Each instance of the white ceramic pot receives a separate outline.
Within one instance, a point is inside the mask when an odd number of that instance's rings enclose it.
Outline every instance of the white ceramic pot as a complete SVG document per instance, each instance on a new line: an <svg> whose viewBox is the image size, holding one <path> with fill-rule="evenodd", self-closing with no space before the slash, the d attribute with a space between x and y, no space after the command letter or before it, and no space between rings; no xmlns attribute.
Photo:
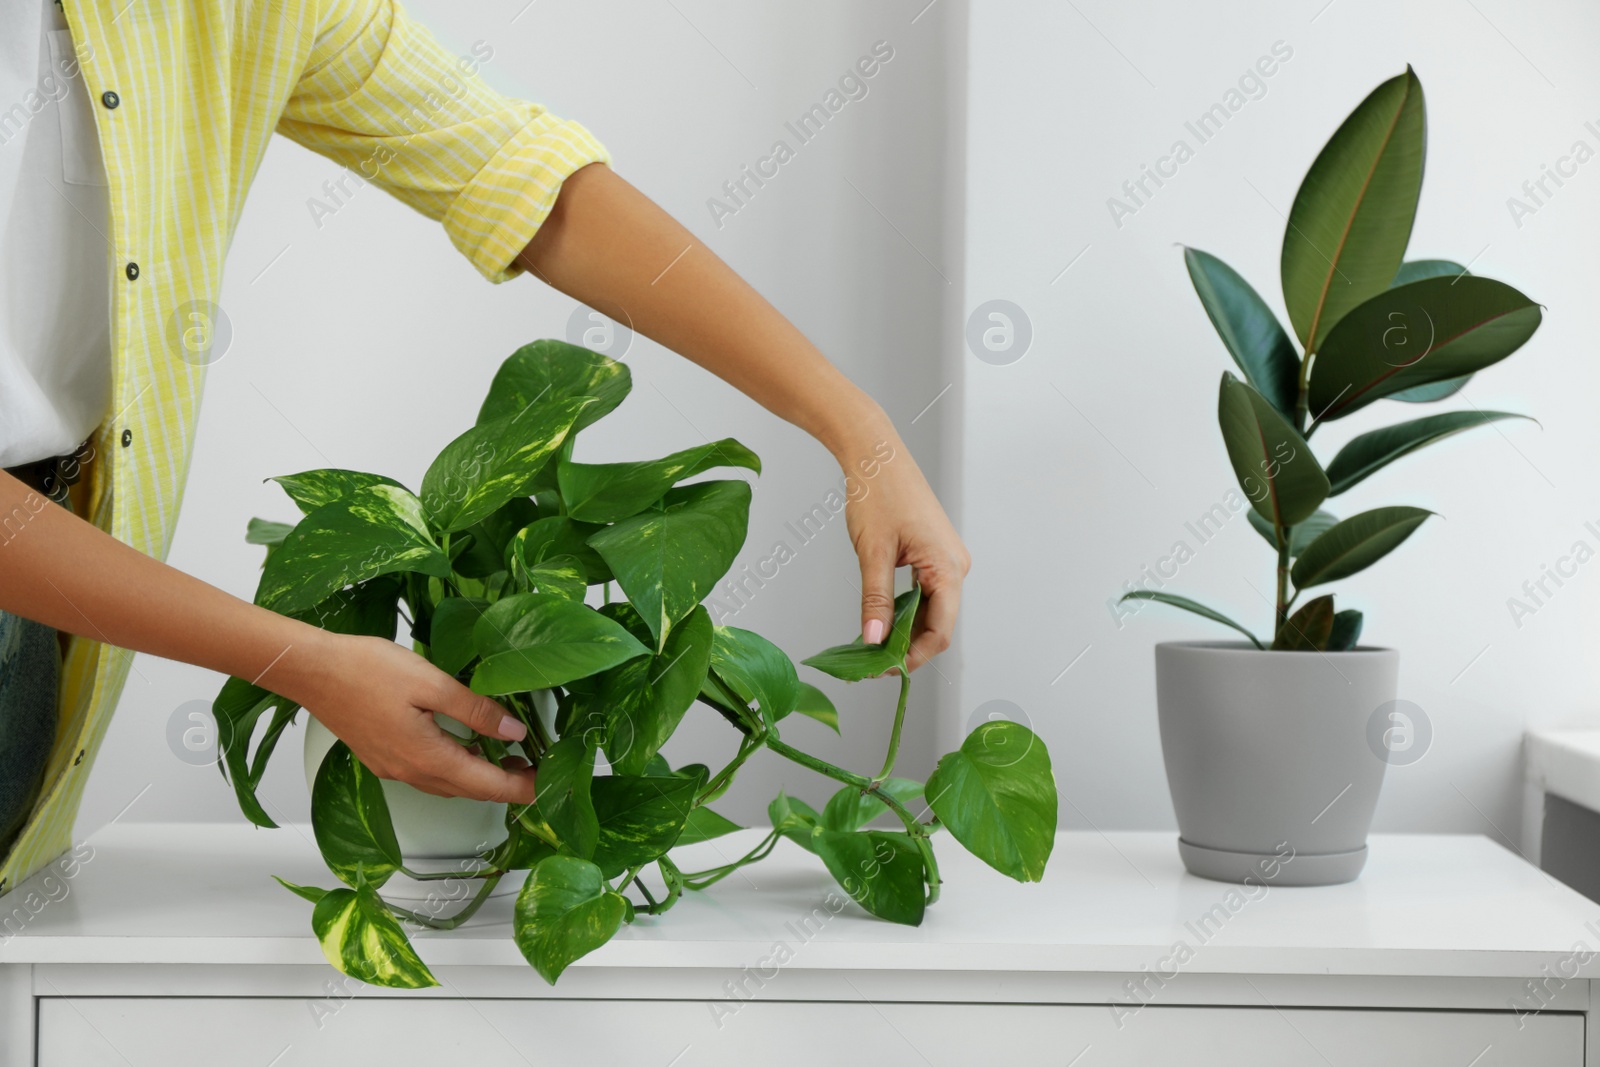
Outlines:
<svg viewBox="0 0 1600 1067"><path fill-rule="evenodd" d="M385 780L381 782L400 849L408 867L418 872L471 871L481 865L481 855L506 840L505 805L454 797L433 796L399 781ZM308 717L304 748L304 772L309 792L324 758L337 738L313 716ZM421 900L439 892L439 881L419 882L397 873L384 886L383 897L404 900ZM547 731L553 733L556 706L553 695L545 690L534 694L534 706ZM434 715L436 724L459 738L467 735L467 727L444 715ZM516 890L515 880L503 880L495 895Z"/></svg>

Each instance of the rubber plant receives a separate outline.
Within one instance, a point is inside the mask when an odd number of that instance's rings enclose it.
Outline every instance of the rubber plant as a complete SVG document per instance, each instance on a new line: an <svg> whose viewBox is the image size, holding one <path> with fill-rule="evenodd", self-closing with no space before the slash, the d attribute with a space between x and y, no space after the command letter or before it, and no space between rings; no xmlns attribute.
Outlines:
<svg viewBox="0 0 1600 1067"><path fill-rule="evenodd" d="M1289 215L1281 249L1281 283L1292 334L1245 279L1218 257L1192 247L1184 250L1187 269L1203 306L1243 377L1224 371L1217 405L1221 434L1238 483L1250 504L1247 518L1275 555L1275 606L1271 649L1341 651L1355 648L1364 622L1359 609L1335 610L1333 594L1322 594L1295 608L1301 594L1365 570L1403 543L1433 513L1411 505L1384 505L1341 518L1323 504L1350 491L1398 459L1454 434L1522 415L1476 408L1429 415L1361 433L1348 441L1325 466L1308 444L1321 425L1360 412L1381 399L1419 405L1457 395L1473 374L1504 359L1525 344L1541 323L1541 308L1521 292L1448 259L1405 260L1421 188L1426 144L1424 88L1410 68L1373 90L1326 143L1302 182ZM1160 602L1190 611L1243 633L1259 649L1268 645L1236 620L1186 597L1141 588L1121 598Z"/></svg>
<svg viewBox="0 0 1600 1067"><path fill-rule="evenodd" d="M778 647L752 631L714 624L702 601L730 568L745 541L752 489L743 479L685 481L717 468L761 469L756 454L729 438L645 462L590 464L573 460L575 437L618 407L632 386L627 366L583 349L548 339L520 348L499 367L474 426L445 446L414 493L388 477L342 470L315 470L276 479L304 514L295 525L253 520L248 539L268 547L256 603L331 630L393 638L404 620L416 653L501 703L529 728L523 743L472 735L461 740L492 761L518 754L537 767L537 802L507 809L505 836L470 873L417 874L405 868L380 782L341 741L330 749L314 780L311 813L317 845L339 888L283 885L313 903L312 926L332 966L363 981L396 988L436 983L407 937L406 925L449 929L468 920L503 877L527 871L514 908L514 941L539 974L553 983L570 963L606 943L623 925L671 910L686 890L702 890L789 840L815 855L855 902L876 917L915 925L940 892L932 837L940 827L995 870L1023 882L1041 879L1054 839L1057 801L1048 752L1026 727L1006 721L985 722L940 762L927 785L893 776L912 681L906 662L919 591L898 597L893 626L882 645L857 641L822 651L804 663L846 683L897 674L898 694L886 757L872 776L847 771L791 745L795 714L839 730L837 710ZM841 784L820 811L780 792L770 806L771 830L742 858L708 870L682 871L671 850L741 829L712 808L750 757L762 748ZM234 677L215 698L220 763L246 816L261 827L275 825L255 795L271 753L299 708L282 697ZM726 767L670 766L659 751L696 704L739 733L739 747ZM392 906L378 892L393 873L478 881L461 910L445 918ZM559 710L548 725L534 708L537 691L554 692ZM869 828L879 816L892 817L899 829ZM640 877L652 866L655 892Z"/></svg>

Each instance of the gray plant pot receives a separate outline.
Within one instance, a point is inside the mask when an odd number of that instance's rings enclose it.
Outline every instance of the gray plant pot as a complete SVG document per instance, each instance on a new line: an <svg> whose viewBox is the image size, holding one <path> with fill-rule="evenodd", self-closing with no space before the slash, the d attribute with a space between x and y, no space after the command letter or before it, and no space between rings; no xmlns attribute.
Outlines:
<svg viewBox="0 0 1600 1067"><path fill-rule="evenodd" d="M1396 697L1399 656L1393 649L1365 648L1336 653L1261 651L1244 642L1171 642L1156 646L1157 695L1162 748L1180 832L1179 850L1189 872L1220 881L1302 886L1335 884L1355 880L1365 864L1367 838L1387 763L1367 742L1369 719Z"/></svg>

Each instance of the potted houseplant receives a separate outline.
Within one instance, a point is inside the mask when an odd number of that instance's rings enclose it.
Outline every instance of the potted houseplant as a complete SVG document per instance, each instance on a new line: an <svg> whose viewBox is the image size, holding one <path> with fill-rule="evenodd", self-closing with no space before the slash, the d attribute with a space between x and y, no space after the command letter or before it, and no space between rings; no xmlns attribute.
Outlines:
<svg viewBox="0 0 1600 1067"><path fill-rule="evenodd" d="M1248 518L1273 555L1274 614L1268 639L1194 600L1155 589L1130 590L1122 600L1157 601L1195 613L1242 633L1248 642L1164 643L1156 648L1158 705L1163 750L1180 830L1180 852L1190 872L1223 880L1272 879L1278 884L1327 884L1355 879L1365 862L1366 840L1387 760L1367 742L1369 721L1395 699L1398 652L1359 645L1364 616L1354 608L1337 609L1325 585L1366 569L1405 541L1432 513L1422 508L1387 503L1340 518L1323 504L1352 490L1396 460L1455 433L1520 416L1476 408L1430 415L1360 433L1323 464L1308 444L1319 427L1385 400L1414 404L1440 401L1458 392L1474 373L1507 357L1529 339L1541 322L1541 308L1518 290L1446 260L1405 260L1423 176L1427 122L1421 83L1410 68L1380 85L1352 112L1318 155L1296 194L1281 248L1281 280L1292 336L1253 288L1221 259L1194 248L1184 250L1188 271L1205 310L1243 377L1223 373L1217 410L1225 449L1249 508Z"/></svg>
<svg viewBox="0 0 1600 1067"><path fill-rule="evenodd" d="M586 464L572 458L577 433L617 408L632 387L628 367L582 348L543 340L519 349L498 369L475 425L445 447L424 476L418 495L382 475L322 469L276 479L305 514L294 525L253 520L248 538L268 548L256 599L261 605L339 632L394 638L402 621L418 654L501 703L529 728L522 743L469 734L461 739L492 761L518 755L537 767L537 801L523 808L427 797L398 782L381 782L325 730L308 739L313 830L322 858L342 884L330 889L283 884L312 903L311 924L333 966L364 981L397 988L436 984L404 932L406 924L446 929L466 922L509 874L518 877L512 936L536 971L553 984L570 963L608 941L622 925L667 912L681 897L765 856L785 838L812 853L861 908L888 921L917 924L940 890L932 836L940 828L1001 873L1026 882L1040 879L1053 844L1057 801L1048 753L1032 732L1012 722L986 722L941 761L926 785L892 776L912 683L906 662L920 592L915 587L897 599L894 623L882 645L854 642L825 650L804 662L847 683L897 673L898 695L886 758L872 777L834 766L790 744L792 714L838 729L838 713L823 692L800 680L789 656L752 631L714 625L702 601L732 564L745 539L751 491L745 480L686 481L719 467L761 470L757 456L731 438L641 463ZM752 754L764 748L842 785L820 810L780 793L770 806L771 830L741 859L708 870L684 871L672 850L740 829L711 807ZM286 699L234 677L214 701L221 765L246 816L261 826L275 825L255 794L264 768L298 708ZM669 766L659 750L694 708L721 716L741 737L736 754L724 767ZM418 884L475 884L457 909L407 907ZM880 815L894 819L897 830L869 828Z"/></svg>

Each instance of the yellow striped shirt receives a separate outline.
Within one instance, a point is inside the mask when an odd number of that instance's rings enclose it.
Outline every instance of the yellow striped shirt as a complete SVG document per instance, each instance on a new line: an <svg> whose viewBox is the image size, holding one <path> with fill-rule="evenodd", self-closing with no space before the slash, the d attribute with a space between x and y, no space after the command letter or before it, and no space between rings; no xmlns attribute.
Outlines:
<svg viewBox="0 0 1600 1067"><path fill-rule="evenodd" d="M476 78L471 57L455 57L390 0L66 0L64 7L95 116L110 185L111 223L107 269L113 272L113 400L74 500L78 512L123 542L160 559L167 553L183 493L204 374L203 360L186 359L190 310L209 308L220 290L224 257L251 181L274 129L352 170L443 225L454 246L493 282L516 276L514 260L549 213L564 179L580 167L609 158L585 128L493 91ZM57 734L40 800L0 868L1 894L67 849L86 779L129 670L132 653L90 639L73 638L65 654Z"/></svg>

